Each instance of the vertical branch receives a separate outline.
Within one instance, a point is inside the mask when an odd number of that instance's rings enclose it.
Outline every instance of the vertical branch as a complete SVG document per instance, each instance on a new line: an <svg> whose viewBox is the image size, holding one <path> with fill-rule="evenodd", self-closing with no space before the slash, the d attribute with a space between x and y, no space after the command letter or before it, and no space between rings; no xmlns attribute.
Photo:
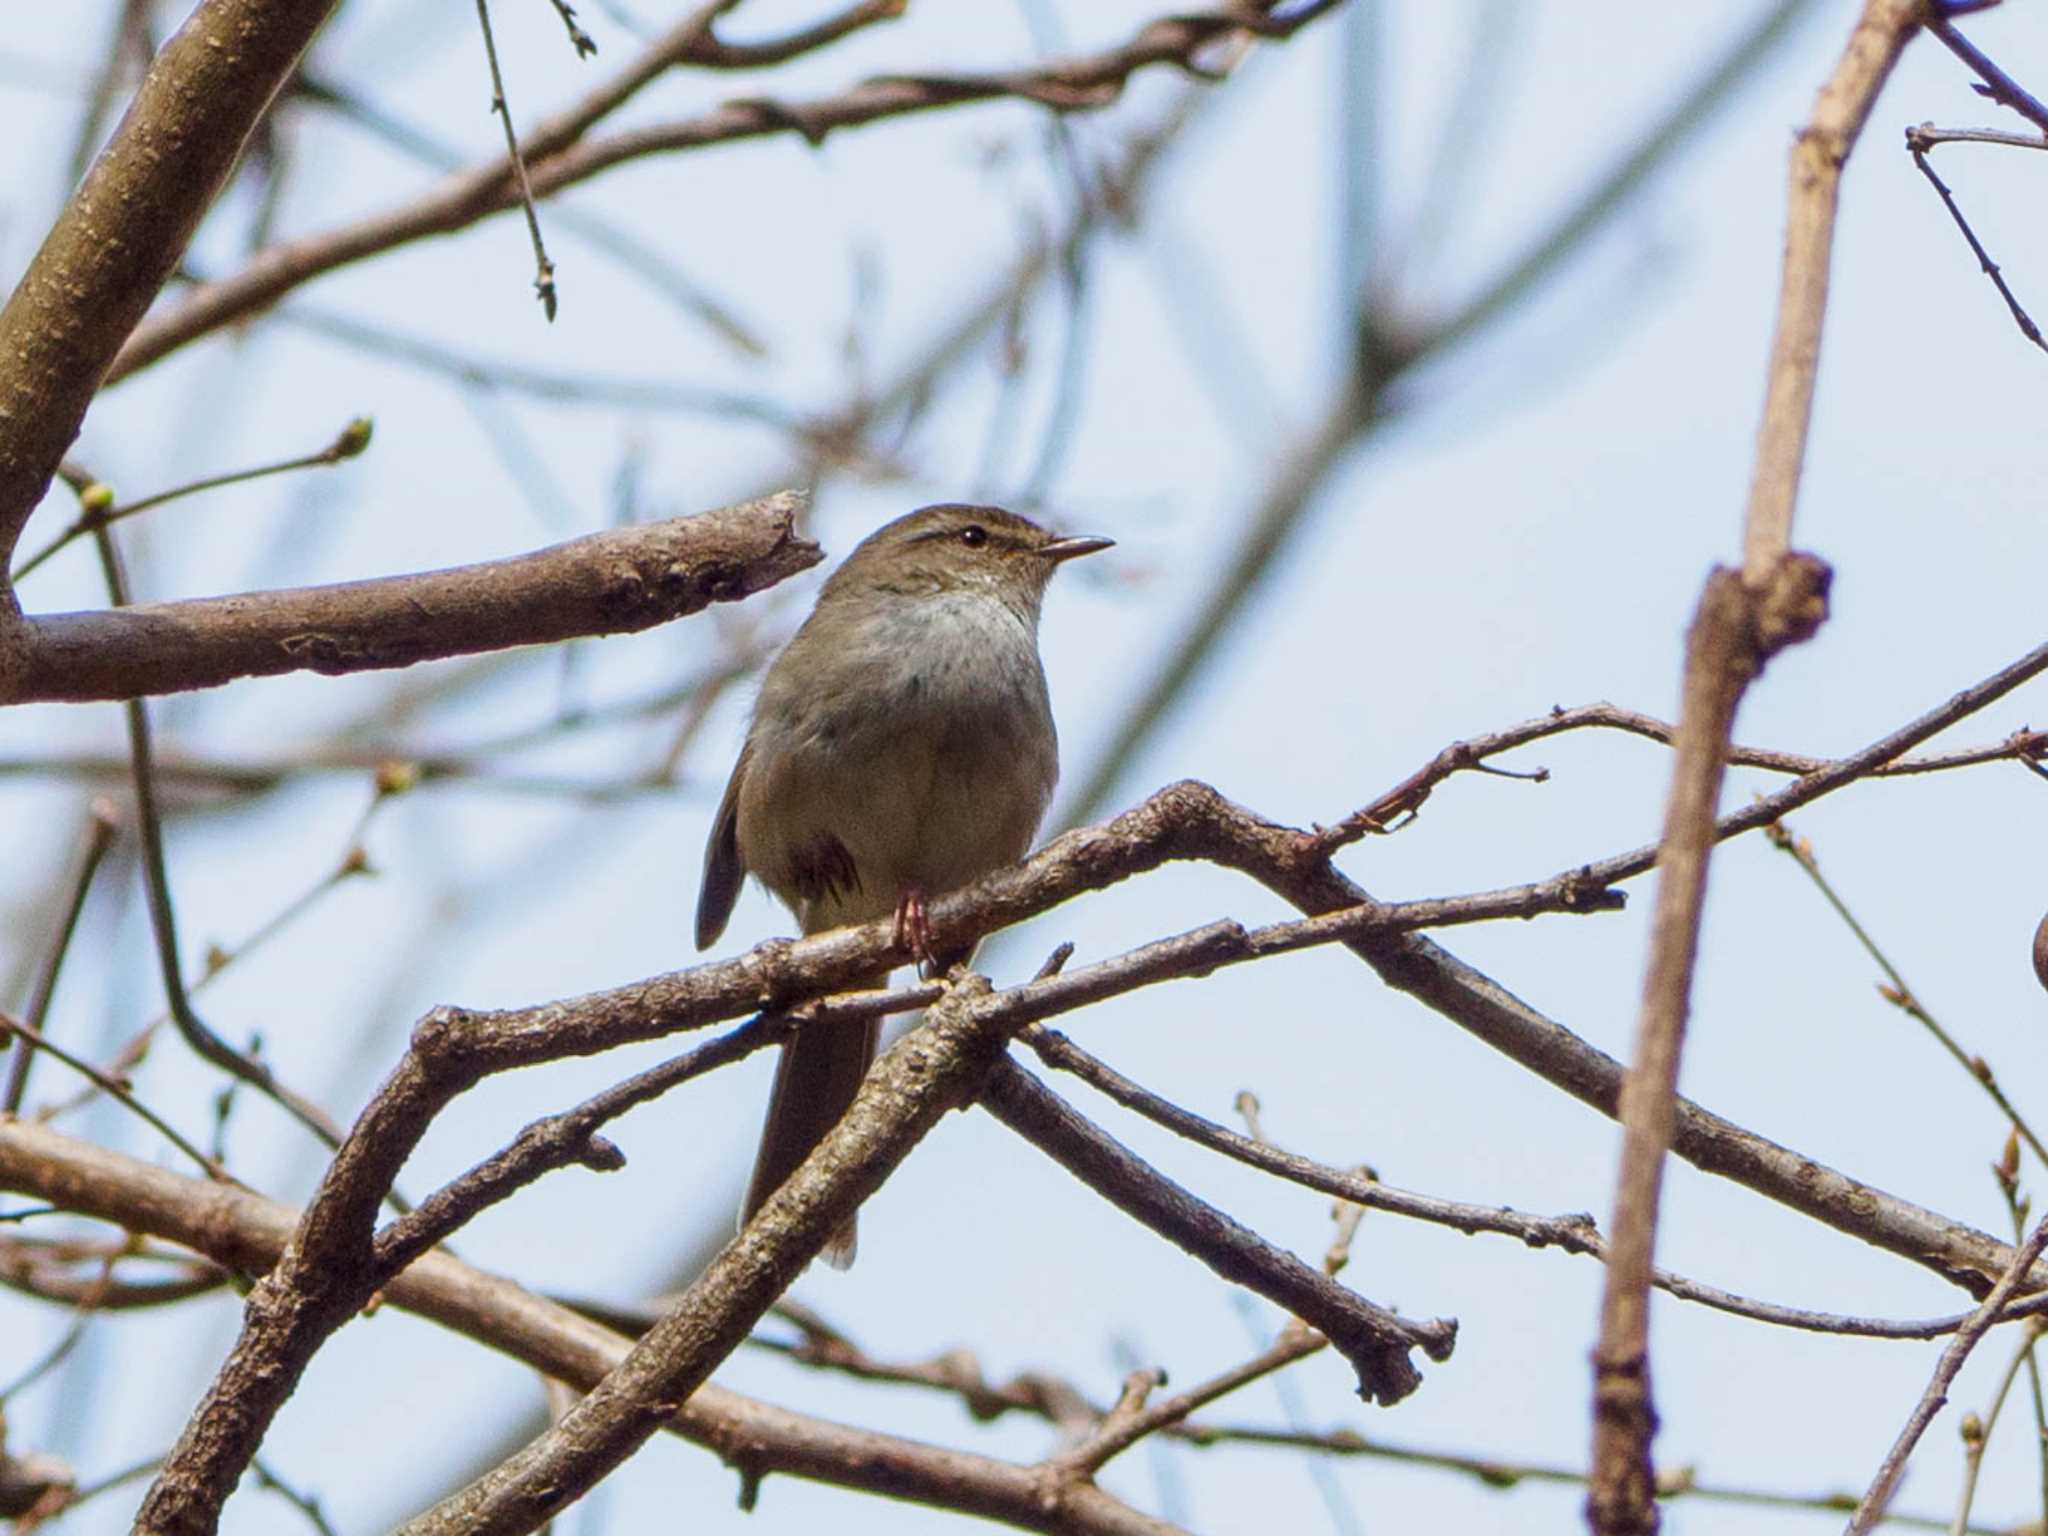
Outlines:
<svg viewBox="0 0 2048 1536"><path fill-rule="evenodd" d="M95 876L118 830L115 812L107 801L95 801L89 814L86 848L50 951L38 976L24 1018L30 1029L38 1032L44 1025L55 990ZM17 1114L24 1100L35 1047L26 1035L18 1041L0 1101L0 1117Z"/></svg>
<svg viewBox="0 0 2048 1536"><path fill-rule="evenodd" d="M1812 408L1828 290L1841 172L1883 83L1921 18L1920 0L1868 0L1837 68L1820 92L1811 121L1798 135L1791 154L1788 223L1778 312L1745 526L1743 576L1749 586L1761 586L1790 546L1792 525Z"/></svg>
<svg viewBox="0 0 2048 1536"><path fill-rule="evenodd" d="M75 435L107 368L181 256L195 228L232 170L243 144L336 0L204 0L158 55L113 139L63 212L0 314L0 565L11 553L22 527ZM11 592L0 586L0 615L14 609Z"/></svg>
<svg viewBox="0 0 2048 1536"><path fill-rule="evenodd" d="M1792 523L1816 380L1841 170L1888 74L1921 19L1920 0L1867 0L1862 14L1792 151L1787 237L1779 308L1745 527L1743 569L1711 572L1689 630L1675 764L1659 855L1660 880L1635 1048L1619 1101L1624 1136L1593 1381L1594 1433L1586 1511L1591 1528L1602 1536L1642 1536L1659 1528L1651 1443L1657 1425L1648 1356L1648 1303L1664 1160L1673 1132L1676 1090L1718 804L1735 714L1746 688L1777 649L1810 636L1824 617L1830 572L1821 560L1791 550Z"/></svg>

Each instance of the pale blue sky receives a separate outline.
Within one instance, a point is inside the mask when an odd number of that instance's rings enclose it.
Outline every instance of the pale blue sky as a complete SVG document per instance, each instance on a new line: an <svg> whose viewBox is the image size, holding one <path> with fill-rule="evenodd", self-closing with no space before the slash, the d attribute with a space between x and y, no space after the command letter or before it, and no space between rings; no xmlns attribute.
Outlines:
<svg viewBox="0 0 2048 1536"><path fill-rule="evenodd" d="M1333 475L1242 626L1121 781L1119 805L1188 774L1281 821L1335 820L1457 738L1598 697L1669 715L1682 627L1708 563L1735 553L1777 274L1786 149L1854 14L1826 2L1533 308L1403 384L1404 415ZM1324 406L1342 362L1335 158L1348 25L1334 17L1259 55L1215 100L1147 199L1140 234L1103 243L1091 272L1083 413L1046 510L1121 547L1049 601L1044 643L1071 783L1079 780L1211 577L1255 495ZM1798 541L1836 566L1832 617L1817 640L1778 661L1744 707L1742 740L1823 754L1856 748L2040 642L2045 358L2022 341L1898 143L1907 122L1991 123L1954 60L1923 41L1901 63L1851 167ZM815 409L844 393L849 315L864 310L867 365L882 379L1068 206L1032 109L997 104L846 133L818 152L786 139L638 163L574 195L658 247L761 331L770 362L740 359L547 216L564 302L552 329L531 302L525 232L507 217L310 285L303 303L531 367L749 390ZM124 493L320 445L356 412L377 417L375 448L346 469L168 508L129 539L145 598L384 573L517 551L604 523L628 452L650 513L710 506L786 474L784 445L760 425L503 400L547 477L509 463L459 388L278 325L191 348L96 405L78 451ZM207 1015L342 1113L357 1106L424 1008L556 997L684 965L699 846L743 719L739 696L713 712L679 792L592 804L445 785L392 804L368 837L379 869L208 993ZM1138 1079L1219 1120L1247 1087L1286 1146L1440 1195L1549 1213L1609 1207L1615 1130L1330 952L1153 990L1066 1021L1074 1036ZM867 1210L857 1269L806 1277L796 1293L884 1357L972 1348L991 1375L1045 1368L1113 1397L1121 1345L1190 1385L1254 1348L1228 1292L982 1116L951 1116ZM1986 1169L2004 1135L1978 1091L1872 991L1873 970L1785 858L1751 838L1718 855L1684 1089L1714 1110L1894 1192L1995 1231L2005 1219ZM1724 16L1589 0L1576 4L1379 4L1373 141L1388 240L1404 251L1447 118L1482 135L1457 223L1396 276L1411 314L1452 309L1628 145L1730 37ZM2042 907L2043 785L2006 766L1837 795L1793 823L1923 997L2033 1107L2045 1004L2025 958ZM1580 1465L1597 1266L1370 1216L1348 1278L1373 1299L1463 1322L1458 1353L1395 1411L1361 1409L1334 1358L1292 1372L1306 1422L1435 1449ZM1861 1487L1926 1379L1935 1347L1800 1337L1658 1300L1659 1457L1716 1483L1805 1493ZM734 1204L768 1079L759 1061L641 1111L618 1127L626 1172L558 1174L463 1234L463 1255L534 1285L631 1299ZM267 1447L352 1536L411 1511L470 1447L539 1401L532 1375L388 1310L333 1341ZM1405 831L1343 860L1376 895L1413 898L1531 880L1654 836L1669 759L1646 742L1586 735L1522 752L1551 781L1457 780ZM1787 1303L1907 1317L1960 1305L1933 1277L1680 1166L1671 1177L1660 1259L1706 1281ZM89 1477L167 1445L233 1333L233 1305L98 1326L74 1376L9 1407L10 1442L61 1450ZM368 789L333 776L179 825L170 846L187 954L247 935L337 857ZM1026 486L1042 438L1065 321L1047 301L1022 330L1032 363L1007 452L988 451L1000 383L985 349L902 445L899 478L828 483L814 525L832 557L909 504ZM351 0L316 54L321 69L479 158L498 142L468 8ZM951 1518L776 1478L750 1518L712 1456L657 1444L561 1529L743 1531L938 1532ZM1627 1054L1652 890L1637 881L1627 914L1457 931L1447 946L1608 1051ZM16 172L0 191L0 277L20 271L58 198L77 110L34 84L91 68L114 7L97 1L11 17L0 109ZM925 5L776 76L667 79L625 115L653 122L738 94L814 95L873 72L1002 65L1033 54L1022 8ZM1230 1449L1165 1454L1124 1458L1110 1482L1204 1532L1339 1531L1298 1456ZM1179 866L1043 917L990 961L1012 980L1062 937L1090 958L1218 916L1278 917L1276 902L1232 876ZM265 758L317 739L393 686L375 677L272 680L158 706L165 741L196 755ZM1579 1496L1356 1460L1330 1469L1360 1530L1573 1530ZM718 1379L808 1410L1029 1460L1049 1444L1041 1425L975 1426L950 1402L811 1375L743 1350ZM104 892L50 1027L102 1050L160 1005L138 904ZM430 178L354 129L308 116L278 229L311 233L385 206ZM445 1117L406 1178L421 1189L655 1053L640 1051L493 1082ZM1940 165L2037 314L2048 305L2039 157L1958 147ZM1160 1166L1281 1243L1320 1253L1326 1202L1214 1160L1056 1084ZM572 686L601 701L661 685L715 655L742 621L787 625L808 583L741 612L582 647ZM11 932L35 935L76 843L78 787L0 777ZM632 46L595 2L596 64L576 64L547 5L498 5L498 35L518 115L531 122ZM549 716L562 673L538 657L401 739L450 749ZM229 1143L235 1168L281 1198L303 1198L318 1162L295 1131L247 1105ZM521 765L612 780L659 760L672 720L584 736ZM120 746L116 709L10 711L0 757ZM1995 1523L2034 1517L2039 1477L2019 1422L1992 1444L1978 1511ZM1148 76L1113 113L1072 122L1084 154L1104 155L1170 104L1176 83ZM2017 5L1967 23L2023 79L2048 75L2040 15ZM1946 1514L1960 1463L1952 1411L1916 1461L1901 1504ZM167 1046L142 1085L187 1127L204 1127L212 1082ZM1819 1532L1830 1519L1678 1502L1670 1531ZM1113 42L1155 8L1123 0L1057 7L1071 47ZM32 608L97 603L96 572L80 549L24 589ZM64 1320L0 1297L0 1380ZM2037 683L1953 735L1989 741L2044 713ZM1472 27L1507 29L1493 81L1458 95ZM249 208L236 206L195 247L205 271L233 267ZM228 1532L276 1531L291 1515L251 1489L228 1506ZM725 952L789 927L757 892L742 901ZM2010 1344L1995 1338L1965 1374L1955 1404L1981 1409ZM739 11L734 35L768 35L816 8L762 0ZM1272 1388L1256 1387L1214 1417L1281 1423ZM74 1127L155 1156L127 1120L102 1114ZM111 1501L76 1529L117 1529Z"/></svg>

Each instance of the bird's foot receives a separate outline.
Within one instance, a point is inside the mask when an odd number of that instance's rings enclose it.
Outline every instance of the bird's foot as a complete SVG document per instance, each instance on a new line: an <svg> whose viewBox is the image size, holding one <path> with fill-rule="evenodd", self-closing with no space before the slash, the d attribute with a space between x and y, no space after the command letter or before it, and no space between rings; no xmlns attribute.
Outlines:
<svg viewBox="0 0 2048 1536"><path fill-rule="evenodd" d="M895 943L916 961L921 974L936 974L937 964L932 947L932 934L923 891L915 886L907 886L900 893L895 915Z"/></svg>

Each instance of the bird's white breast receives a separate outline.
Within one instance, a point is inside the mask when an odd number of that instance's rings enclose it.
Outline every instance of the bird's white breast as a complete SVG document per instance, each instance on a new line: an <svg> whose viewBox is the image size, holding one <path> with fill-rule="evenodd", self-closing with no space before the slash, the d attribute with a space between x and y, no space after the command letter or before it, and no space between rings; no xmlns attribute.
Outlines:
<svg viewBox="0 0 2048 1536"><path fill-rule="evenodd" d="M745 864L798 911L806 931L888 914L909 885L933 896L1023 855L1042 817L1057 777L1057 749L1036 642L1035 620L986 591L972 588L874 606L871 617L857 625L797 636L764 683L750 739L751 762L739 805L738 837ZM801 861L823 838L835 839L851 856L860 888L806 901L798 890Z"/></svg>

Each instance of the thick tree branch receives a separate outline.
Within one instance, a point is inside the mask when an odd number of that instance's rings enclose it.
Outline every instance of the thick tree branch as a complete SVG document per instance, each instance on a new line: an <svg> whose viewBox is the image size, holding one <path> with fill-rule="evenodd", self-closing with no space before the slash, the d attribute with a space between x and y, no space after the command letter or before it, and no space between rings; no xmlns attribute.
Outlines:
<svg viewBox="0 0 2048 1536"><path fill-rule="evenodd" d="M807 1417L706 1384L678 1408L665 1427L707 1448L751 1479L778 1472L965 1513L1056 1536L1177 1536L1175 1528L1142 1515L1095 1487L1077 1489L1062 1508L1047 1507L1035 1469ZM183 1244L236 1273L263 1274L281 1258L300 1214L247 1190L185 1177L25 1121L0 1121L0 1185L121 1227ZM422 1256L382 1292L387 1303L431 1319L578 1389L590 1390L625 1356L629 1342L586 1318L439 1251Z"/></svg>
<svg viewBox="0 0 2048 1536"><path fill-rule="evenodd" d="M1809 637L1823 620L1830 573L1821 561L1791 550L1792 525L1817 376L1841 169L1893 65L1921 21L1922 0L1869 0L1792 153L1788 228L1777 322L1744 532L1744 566L1711 572L1689 631L1676 755L1658 859L1660 879L1636 1042L1620 1105L1624 1134L1593 1376L1594 1438L1586 1507L1595 1536L1649 1536L1659 1524L1651 1446L1656 1426L1648 1357L1649 1297L1663 1168L1677 1119L1676 1090L1720 793L1737 709L1749 685L1778 649Z"/></svg>
<svg viewBox="0 0 2048 1536"><path fill-rule="evenodd" d="M214 686L241 677L312 671L336 675L592 635L637 631L752 594L818 563L818 547L792 530L804 497L793 491L694 516L609 530L521 556L450 569L349 583L130 607L114 611L36 616L0 633L0 703L121 699Z"/></svg>
<svg viewBox="0 0 2048 1536"><path fill-rule="evenodd" d="M741 957L560 1003L488 1014L439 1008L419 1025L409 1053L339 1151L284 1261L252 1291L243 1333L164 1474L182 1490L166 1508L201 1531L314 1352L361 1305L377 1282L372 1227L378 1203L434 1116L457 1094L491 1072L605 1049L760 1010L789 1007L859 982L901 960L889 921L766 946ZM1000 994L972 1011L978 1027L998 1018L1004 1031L1147 984L1314 943L1345 942L1381 975L1606 1113L1614 1113L1620 1071L1614 1062L1409 930L1421 924L1588 906L1583 872L1549 885L1445 902L1380 905L1334 871L1315 837L1253 817L1201 784L1181 783L1104 826L1069 834L1029 860L936 903L930 913L936 942L952 945L1172 859L1205 859L1254 875L1315 919L1250 931L1227 921ZM1678 1106L1680 1154L1836 1226L1978 1287L2011 1263L2009 1246L1842 1177L1689 1105ZM1810 798L1849 781L2001 694L2042 663L2030 656L1846 762L1791 785L1783 795ZM770 1249L747 1260L728 1305L746 1311L765 1282L762 1269L833 1223L799 1220L778 1243L771 1231L779 1201L754 1222ZM912 1093L881 1135L889 1148L906 1148L929 1101ZM638 1396L597 1437L601 1462L645 1423ZM865 998L806 1004L802 1027L829 1027L835 1016L876 1006ZM655 1373L709 1369L701 1352L728 1330L725 1322ZM836 1199L866 1193L822 1152L816 1172ZM522 1509L533 1485L507 1494Z"/></svg>
<svg viewBox="0 0 2048 1536"><path fill-rule="evenodd" d="M24 523L68 449L109 366L183 254L193 232L228 176L249 134L333 5L335 0L204 0L158 54L119 129L55 224L0 316L0 567L7 566ZM5 659L0 656L0 695L6 690ZM0 587L0 612L13 605Z"/></svg>
<svg viewBox="0 0 2048 1536"><path fill-rule="evenodd" d="M1004 1060L990 1073L980 1101L993 1115L1119 1209L1199 1259L1222 1278L1255 1291L1329 1338L1357 1371L1361 1398L1389 1407L1414 1391L1421 1379L1407 1353L1418 1347L1438 1362L1449 1358L1456 1336L1455 1321L1410 1322L1372 1304L1174 1184L1085 1119L1012 1061Z"/></svg>
<svg viewBox="0 0 2048 1536"><path fill-rule="evenodd" d="M983 978L970 976L950 988L917 1029L902 1037L872 1070L845 1118L611 1374L536 1441L486 1476L404 1527L407 1536L509 1536L534 1530L583 1494L649 1437L738 1344L862 1199L874 1192L945 1111L970 1101L1011 1035L1029 1019L1017 993L993 994Z"/></svg>

